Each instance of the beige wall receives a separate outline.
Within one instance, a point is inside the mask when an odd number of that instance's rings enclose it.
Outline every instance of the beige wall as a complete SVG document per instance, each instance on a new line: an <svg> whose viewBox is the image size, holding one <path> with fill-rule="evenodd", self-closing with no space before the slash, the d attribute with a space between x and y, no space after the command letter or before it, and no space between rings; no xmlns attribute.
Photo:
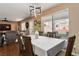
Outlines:
<svg viewBox="0 0 79 59"><path fill-rule="evenodd" d="M11 23L11 30L17 30L18 24L17 23L13 23L12 25Z"/></svg>
<svg viewBox="0 0 79 59"><path fill-rule="evenodd" d="M69 22L70 20L69 27L70 31L69 32L69 36L76 35L75 48L76 46L76 51L79 55L79 25L78 27L79 21L79 4L65 4L65 7L69 8Z"/></svg>

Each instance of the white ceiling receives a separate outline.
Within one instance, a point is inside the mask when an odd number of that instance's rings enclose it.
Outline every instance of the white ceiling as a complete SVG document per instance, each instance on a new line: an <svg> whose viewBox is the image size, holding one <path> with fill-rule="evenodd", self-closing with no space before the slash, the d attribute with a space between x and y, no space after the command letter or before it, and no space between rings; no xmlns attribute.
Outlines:
<svg viewBox="0 0 79 59"><path fill-rule="evenodd" d="M0 18L1 20L5 18L6 16L7 20L12 21L18 21L22 20L26 17L30 16L29 7L29 6L33 5L37 5L41 6L42 10L43 11L49 8L53 7L57 5L57 3L0 3Z"/></svg>

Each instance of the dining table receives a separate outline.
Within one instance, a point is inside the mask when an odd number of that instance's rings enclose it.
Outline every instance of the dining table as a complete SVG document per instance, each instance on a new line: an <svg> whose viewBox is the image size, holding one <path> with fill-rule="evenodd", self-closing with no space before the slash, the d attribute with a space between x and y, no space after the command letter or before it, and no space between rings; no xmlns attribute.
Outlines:
<svg viewBox="0 0 79 59"><path fill-rule="evenodd" d="M63 39L53 38L42 36L37 37L39 38L35 38L35 35L27 35L31 37L31 42L33 47L33 51L35 55L42 56L54 56L58 53L64 48L65 40Z"/></svg>

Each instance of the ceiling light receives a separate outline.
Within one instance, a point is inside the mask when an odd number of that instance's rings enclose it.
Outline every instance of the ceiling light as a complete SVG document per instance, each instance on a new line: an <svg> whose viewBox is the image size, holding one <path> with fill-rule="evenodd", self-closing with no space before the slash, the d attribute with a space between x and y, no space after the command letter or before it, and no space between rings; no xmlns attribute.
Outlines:
<svg viewBox="0 0 79 59"><path fill-rule="evenodd" d="M29 6L30 14L30 16L34 16L36 18L41 15L41 7L37 5L31 5L33 6Z"/></svg>

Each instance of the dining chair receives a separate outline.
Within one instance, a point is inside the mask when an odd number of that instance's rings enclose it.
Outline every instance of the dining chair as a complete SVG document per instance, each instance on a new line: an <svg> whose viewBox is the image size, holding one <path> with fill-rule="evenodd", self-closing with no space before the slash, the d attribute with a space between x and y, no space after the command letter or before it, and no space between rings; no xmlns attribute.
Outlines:
<svg viewBox="0 0 79 59"><path fill-rule="evenodd" d="M71 56L72 54L72 52L75 40L76 36L75 35L71 37L69 37L68 42L68 43L65 56Z"/></svg>
<svg viewBox="0 0 79 59"><path fill-rule="evenodd" d="M52 32L47 32L47 37L53 37Z"/></svg>
<svg viewBox="0 0 79 59"><path fill-rule="evenodd" d="M39 31L39 35L42 36L43 36L43 31Z"/></svg>
<svg viewBox="0 0 79 59"><path fill-rule="evenodd" d="M0 47L2 47L4 42L4 38L0 33Z"/></svg>
<svg viewBox="0 0 79 59"><path fill-rule="evenodd" d="M0 39L2 37L1 32L0 34ZM2 40L0 40L0 41L1 41Z"/></svg>
<svg viewBox="0 0 79 59"><path fill-rule="evenodd" d="M33 52L31 41L31 37L26 37L22 35L21 34L18 38L19 47L20 55L25 56L33 56L34 55Z"/></svg>
<svg viewBox="0 0 79 59"><path fill-rule="evenodd" d="M47 36L50 37L56 38L56 32L47 32Z"/></svg>
<svg viewBox="0 0 79 59"><path fill-rule="evenodd" d="M68 42L66 50L65 49L61 51L56 55L58 56L65 56L63 55L68 56L72 56L72 52L75 40L76 36L75 35L73 36L68 38Z"/></svg>
<svg viewBox="0 0 79 59"><path fill-rule="evenodd" d="M25 53L24 51L24 56L33 56L34 55L33 52L31 41L31 37L22 36L24 43L25 51L24 49Z"/></svg>

